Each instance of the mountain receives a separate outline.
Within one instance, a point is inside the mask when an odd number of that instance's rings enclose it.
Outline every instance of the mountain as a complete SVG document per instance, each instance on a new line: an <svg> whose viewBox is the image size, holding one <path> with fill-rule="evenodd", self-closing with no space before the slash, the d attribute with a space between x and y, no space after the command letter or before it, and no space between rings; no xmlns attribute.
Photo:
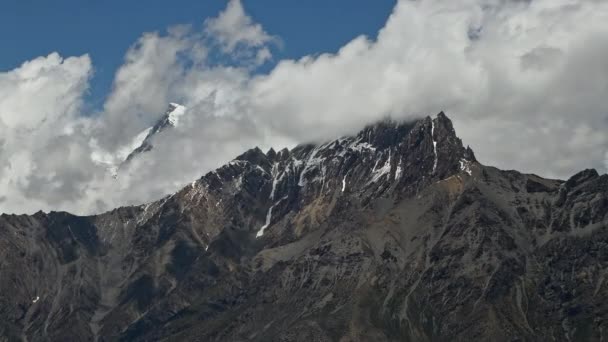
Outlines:
<svg viewBox="0 0 608 342"><path fill-rule="evenodd" d="M481 165L470 148L464 147L444 113L409 123L379 122L354 135L318 145L302 145L290 150L264 152L254 148L174 194L145 205L120 208L100 215L81 217L62 212L0 216L0 336L0 340L55 341L337 341L552 341L601 341L608 324L608 176L586 169L564 182Z"/></svg>
<svg viewBox="0 0 608 342"><path fill-rule="evenodd" d="M179 126L179 119L186 113L186 107L175 103L170 103L168 108L164 115L159 119L155 125L147 129L138 136L140 137L144 136L143 141L136 137L136 140L141 141L133 151L129 153L123 163L127 163L132 159L138 155L150 151L153 147L152 140L166 129Z"/></svg>
<svg viewBox="0 0 608 342"><path fill-rule="evenodd" d="M109 174L114 178L118 177L121 169L127 165L132 160L143 153L150 151L153 147L154 141L165 130L177 127L181 118L186 113L187 108L179 104L174 103L170 103L167 110L165 112L154 125L145 129L138 134L127 144L118 149L115 153L95 153L92 157L95 162L100 166L106 169Z"/></svg>

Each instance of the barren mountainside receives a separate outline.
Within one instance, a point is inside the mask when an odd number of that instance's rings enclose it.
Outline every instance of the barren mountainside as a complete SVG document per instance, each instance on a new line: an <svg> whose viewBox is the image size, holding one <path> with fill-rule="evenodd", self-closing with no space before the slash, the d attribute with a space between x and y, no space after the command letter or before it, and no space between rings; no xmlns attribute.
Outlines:
<svg viewBox="0 0 608 342"><path fill-rule="evenodd" d="M354 135L318 145L305 145L282 151L251 149L228 164L200 178L173 195L145 205L120 208L97 216L81 217L62 212L0 216L0 341L474 341L602 341L608 327L608 176L586 169L564 182L485 166L477 161L472 150L463 146L447 117L443 113L411 123L379 122Z"/></svg>

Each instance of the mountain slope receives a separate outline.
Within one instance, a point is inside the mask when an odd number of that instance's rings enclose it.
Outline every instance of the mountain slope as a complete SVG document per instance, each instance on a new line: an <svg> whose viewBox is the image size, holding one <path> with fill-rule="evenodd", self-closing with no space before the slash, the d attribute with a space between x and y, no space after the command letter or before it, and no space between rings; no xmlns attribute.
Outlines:
<svg viewBox="0 0 608 342"><path fill-rule="evenodd" d="M601 340L608 316L607 258L604 252L608 244L608 176L586 169L565 182L483 166L457 137L449 119L441 112L435 119L427 118L411 123L380 122L362 130L359 134L322 144L265 153L255 148L163 200L136 207L120 208L98 216L78 217L65 213L38 213L32 216L2 215L0 225L0 333L5 339L128 341L150 340L257 341L328 341L543 340L547 335L557 340Z"/></svg>

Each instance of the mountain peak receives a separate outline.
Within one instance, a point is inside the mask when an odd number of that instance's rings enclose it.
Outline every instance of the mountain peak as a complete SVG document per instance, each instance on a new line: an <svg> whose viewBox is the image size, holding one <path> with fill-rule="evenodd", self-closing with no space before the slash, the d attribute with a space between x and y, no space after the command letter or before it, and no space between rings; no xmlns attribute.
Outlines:
<svg viewBox="0 0 608 342"><path fill-rule="evenodd" d="M267 189L259 188L260 192L271 200L268 206L274 208L274 215L270 218L280 216L280 208L282 201L299 201L335 191L344 192L358 192L362 198L374 198L390 193L399 196L410 195L435 182L457 174L472 176L475 159L472 149L463 147L461 140L457 137L450 119L442 112L435 118L428 117L410 122L402 122L386 119L367 126L355 135L344 137L318 144L301 144L290 150L284 149L278 152L272 149L265 153L257 147L249 150L237 157L231 167L238 166L242 172L252 171L251 178L247 178L249 183L263 183L263 178L272 186ZM231 174L227 179L241 179ZM215 181L215 175L212 171L209 175Z"/></svg>
<svg viewBox="0 0 608 342"><path fill-rule="evenodd" d="M397 147L401 154L415 154L416 161L427 161L432 157L431 171L433 176L445 176L459 169L463 169L466 163L477 162L474 153L470 147L464 147L461 140L457 135L449 117L442 111L433 118L429 116L411 122L399 122L388 119L367 126L356 135L357 139L379 150L391 149ZM428 168L427 164L419 166Z"/></svg>
<svg viewBox="0 0 608 342"><path fill-rule="evenodd" d="M422 143L423 139L434 143L434 147L447 144L447 149L460 155L471 161L475 160L473 152L470 148L464 148L461 141L456 134L452 122L446 114L442 111L433 118L429 116L413 121L396 121L392 119L384 119L368 125L356 134L357 139L364 143L368 143L378 149L384 149L396 146L411 136L416 140L411 142L417 144ZM442 149L446 149L444 145Z"/></svg>
<svg viewBox="0 0 608 342"><path fill-rule="evenodd" d="M147 133L141 142L127 157L124 162L128 162L137 155L150 151L153 147L152 140L160 133L169 128L173 128L178 126L180 118L185 114L187 109L185 106L175 103L169 103L168 108L160 119L151 127L145 130Z"/></svg>
<svg viewBox="0 0 608 342"><path fill-rule="evenodd" d="M566 187L573 188L586 182L600 177L599 173L594 169L586 169L584 170L579 172L568 179L566 183L565 184Z"/></svg>
<svg viewBox="0 0 608 342"><path fill-rule="evenodd" d="M253 164L263 166L267 166L269 157L258 147L249 150L238 156L235 160L247 161Z"/></svg>
<svg viewBox="0 0 608 342"><path fill-rule="evenodd" d="M361 142L368 143L379 149L384 149L398 144L404 139L414 126L414 124L410 122L400 122L389 119L384 119L367 126L356 135L356 136Z"/></svg>
<svg viewBox="0 0 608 342"><path fill-rule="evenodd" d="M451 120L442 110L434 119L431 119L431 128L433 131L433 138L436 142L438 146L446 156L451 153L460 158L474 163L476 160L473 150L468 146L464 147L461 139L457 135Z"/></svg>

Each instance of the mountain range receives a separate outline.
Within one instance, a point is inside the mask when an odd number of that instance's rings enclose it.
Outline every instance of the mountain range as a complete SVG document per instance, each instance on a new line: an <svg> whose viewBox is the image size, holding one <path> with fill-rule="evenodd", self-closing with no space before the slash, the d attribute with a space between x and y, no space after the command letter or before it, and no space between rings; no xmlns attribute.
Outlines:
<svg viewBox="0 0 608 342"><path fill-rule="evenodd" d="M33 215L1 215L0 220L0 341L500 341L602 341L608 324L608 177L588 168L563 181L482 165L457 136L449 117L441 113L412 122L380 121L352 136L278 151L253 148L173 194L144 205L119 208L102 214L83 217L63 212L37 213ZM174 106L163 123L155 125L128 159L150 148L150 137L170 125Z"/></svg>

